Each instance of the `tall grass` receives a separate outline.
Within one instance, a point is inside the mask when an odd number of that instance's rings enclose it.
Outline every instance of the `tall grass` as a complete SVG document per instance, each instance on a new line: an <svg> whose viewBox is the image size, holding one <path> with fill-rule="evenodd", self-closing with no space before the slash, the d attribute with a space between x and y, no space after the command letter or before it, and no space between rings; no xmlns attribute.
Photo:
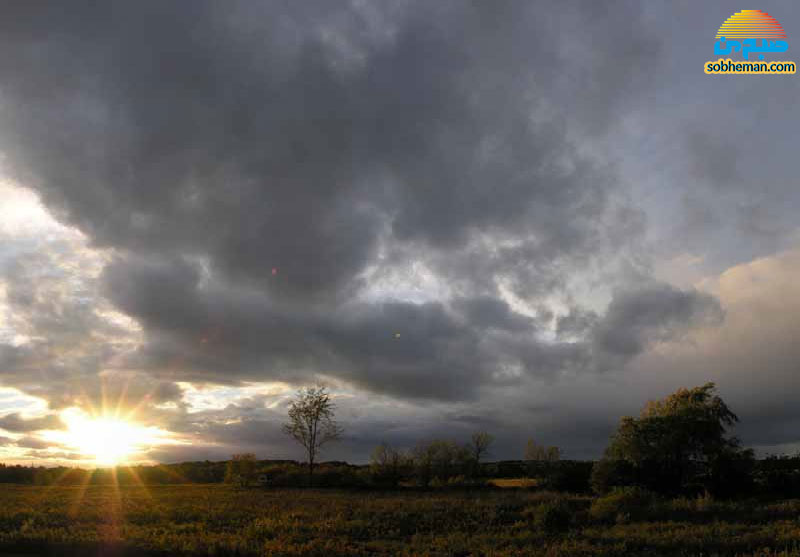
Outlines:
<svg viewBox="0 0 800 557"><path fill-rule="evenodd" d="M369 492L301 489L242 489L214 484L198 485L111 488L107 486L73 487L4 486L0 492L0 552L25 552L67 555L96 555L111 549L119 555L409 555L574 556L683 555L800 556L800 500L769 503L715 501L709 498L662 500L635 494L619 498L608 512L592 515L599 502L587 496L570 496L520 489ZM636 512L615 513L615 504L631 506Z"/></svg>

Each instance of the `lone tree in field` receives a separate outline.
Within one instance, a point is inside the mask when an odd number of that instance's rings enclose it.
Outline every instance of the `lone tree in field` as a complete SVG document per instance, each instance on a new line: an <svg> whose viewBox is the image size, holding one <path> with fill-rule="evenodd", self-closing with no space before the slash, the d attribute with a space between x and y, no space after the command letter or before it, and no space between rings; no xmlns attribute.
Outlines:
<svg viewBox="0 0 800 557"><path fill-rule="evenodd" d="M480 463L481 460L489 454L490 447L494 440L494 437L490 434L486 432L476 432L473 433L468 447L476 463Z"/></svg>
<svg viewBox="0 0 800 557"><path fill-rule="evenodd" d="M313 475L314 467L321 449L324 445L341 437L342 429L334 419L335 404L331 401L330 396L323 386L301 388L297 393L288 410L289 421L283 425L283 431L303 446L307 454L309 481Z"/></svg>
<svg viewBox="0 0 800 557"><path fill-rule="evenodd" d="M649 402L637 418L627 416L622 418L619 427L602 459L596 463L592 473L592 485L598 491L603 492L615 486L636 485L666 494L697 493L706 490L715 495L732 495L734 490L745 491L753 458L751 450L741 450L738 438L726 436L726 429L737 422L738 418L715 392L714 382L690 389L682 388L662 400Z"/></svg>

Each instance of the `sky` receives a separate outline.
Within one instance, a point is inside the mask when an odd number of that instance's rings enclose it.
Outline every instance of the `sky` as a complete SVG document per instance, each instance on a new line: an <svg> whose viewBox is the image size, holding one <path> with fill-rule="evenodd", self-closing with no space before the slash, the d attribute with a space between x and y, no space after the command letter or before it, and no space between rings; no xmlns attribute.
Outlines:
<svg viewBox="0 0 800 557"><path fill-rule="evenodd" d="M247 450L262 458L303 458L303 450L280 432L292 394L302 385L325 384L333 395L345 434L322 458L363 462L381 441L403 449L436 437L463 442L476 430L495 435L491 459L521 459L527 439L560 447L565 458L598 458L621 416L636 414L648 400L711 381L741 420L734 433L761 454L800 450L800 281L800 190L797 178L798 76L705 75L719 25L740 9L762 9L777 19L788 34L789 49L777 59L800 61L800 8L788 2L691 2L379 1L198 1L15 2L0 7L0 461L39 464L91 465L97 421L129 423L130 459L144 463L223 458Z"/></svg>

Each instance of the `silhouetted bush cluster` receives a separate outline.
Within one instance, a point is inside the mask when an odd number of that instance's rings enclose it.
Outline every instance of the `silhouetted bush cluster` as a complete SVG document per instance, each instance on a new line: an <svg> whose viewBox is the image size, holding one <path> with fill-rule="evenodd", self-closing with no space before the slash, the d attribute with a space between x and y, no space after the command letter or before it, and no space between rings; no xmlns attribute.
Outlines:
<svg viewBox="0 0 800 557"><path fill-rule="evenodd" d="M542 503L535 508L533 515L533 526L549 534L560 534L568 531L573 524L573 511L566 502L560 499L556 499Z"/></svg>
<svg viewBox="0 0 800 557"><path fill-rule="evenodd" d="M737 417L715 393L715 384L709 383L700 387L679 390L662 400L649 402L638 417L624 416L602 459L594 466L591 483L596 492L603 494L617 487L636 486L667 496L695 496L705 493L724 498L751 494L754 483L755 462L752 450L742 449L738 439L726 435L726 429L738 421Z"/></svg>
<svg viewBox="0 0 800 557"><path fill-rule="evenodd" d="M257 473L266 477L266 485L276 487L305 487L309 486L316 487L364 487L369 485L369 474L365 468L344 463L320 463L313 475L309 476L307 468L297 463L285 463L277 465L268 465L260 468Z"/></svg>
<svg viewBox="0 0 800 557"><path fill-rule="evenodd" d="M774 496L789 497L800 497L800 455L794 456L771 456L756 463L752 475L754 485L758 493Z"/></svg>
<svg viewBox="0 0 800 557"><path fill-rule="evenodd" d="M647 517L649 512L655 501L654 495L650 492L639 487L621 487L614 489L609 493L594 500L589 511L590 517L594 520L605 523L625 523L643 520Z"/></svg>
<svg viewBox="0 0 800 557"><path fill-rule="evenodd" d="M145 485L200 483L219 483L223 481L227 462L201 461L162 465L119 467L115 470L101 468L97 469L88 469L65 467L27 467L18 465L8 466L0 464L0 483L11 483L45 485L57 483L61 485L109 485L113 484L126 485L147 484Z"/></svg>

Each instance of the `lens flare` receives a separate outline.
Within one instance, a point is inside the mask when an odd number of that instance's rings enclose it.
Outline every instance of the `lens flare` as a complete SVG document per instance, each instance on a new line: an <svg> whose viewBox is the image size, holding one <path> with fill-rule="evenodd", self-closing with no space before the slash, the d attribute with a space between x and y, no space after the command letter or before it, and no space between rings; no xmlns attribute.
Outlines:
<svg viewBox="0 0 800 557"><path fill-rule="evenodd" d="M146 427L133 422L113 416L92 416L80 409L70 408L61 413L61 418L68 428L64 431L50 433L52 440L73 448L82 454L95 460L96 464L112 466L129 462L139 453L153 446L171 442L166 431L156 427Z"/></svg>

